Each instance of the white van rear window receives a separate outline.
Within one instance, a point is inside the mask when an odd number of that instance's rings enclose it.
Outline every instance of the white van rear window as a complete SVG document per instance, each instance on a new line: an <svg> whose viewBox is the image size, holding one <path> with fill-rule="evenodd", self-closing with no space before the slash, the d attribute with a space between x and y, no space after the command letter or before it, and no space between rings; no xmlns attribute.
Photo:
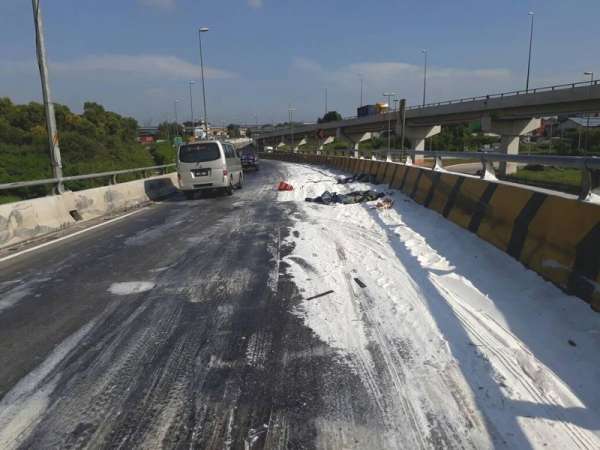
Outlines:
<svg viewBox="0 0 600 450"><path fill-rule="evenodd" d="M216 143L201 143L197 144L181 145L179 152L179 158L180 162L188 163L214 161L221 158L221 156L218 144Z"/></svg>

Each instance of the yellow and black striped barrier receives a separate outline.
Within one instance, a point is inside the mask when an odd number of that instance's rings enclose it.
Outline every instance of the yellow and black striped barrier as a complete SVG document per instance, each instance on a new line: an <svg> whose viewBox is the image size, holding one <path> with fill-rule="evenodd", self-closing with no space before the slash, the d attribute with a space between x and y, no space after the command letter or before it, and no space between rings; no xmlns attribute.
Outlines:
<svg viewBox="0 0 600 450"><path fill-rule="evenodd" d="M400 190L416 202L435 211L456 224L472 232L511 256L570 294L574 295L588 302L594 310L600 311L600 205L582 201L559 194L552 194L527 187L482 179L396 163L336 156L310 155L295 154L291 157L272 153L272 159L325 164L352 173L367 173L376 176L378 182L387 183L391 188Z"/></svg>

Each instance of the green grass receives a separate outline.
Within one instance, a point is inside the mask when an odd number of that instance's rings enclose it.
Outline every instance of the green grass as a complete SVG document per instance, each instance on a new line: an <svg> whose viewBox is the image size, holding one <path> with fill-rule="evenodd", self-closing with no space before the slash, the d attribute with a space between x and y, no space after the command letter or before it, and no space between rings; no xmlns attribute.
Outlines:
<svg viewBox="0 0 600 450"><path fill-rule="evenodd" d="M516 174L501 177L506 180L541 187L552 189L575 194L579 192L582 179L581 171L577 169L549 167L544 167L544 169L539 171L522 168L518 170Z"/></svg>
<svg viewBox="0 0 600 450"><path fill-rule="evenodd" d="M0 195L0 204L3 204L15 202L22 200L20 197L12 195Z"/></svg>

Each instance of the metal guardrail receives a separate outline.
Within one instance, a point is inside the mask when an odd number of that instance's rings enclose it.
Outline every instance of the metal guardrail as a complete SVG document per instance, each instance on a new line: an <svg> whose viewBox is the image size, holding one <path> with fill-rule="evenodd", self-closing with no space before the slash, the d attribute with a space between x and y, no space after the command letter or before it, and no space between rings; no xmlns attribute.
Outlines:
<svg viewBox="0 0 600 450"><path fill-rule="evenodd" d="M54 192L64 192L64 182L86 180L98 178L111 178L110 184L116 184L118 175L141 172L145 174L148 172L159 171L162 173L167 173L167 169L171 167L175 167L175 164L169 164L165 165L153 166L138 168L121 170L72 176L64 177L60 179L55 178L25 181L15 182L0 184L0 191L14 189L37 186L44 185L54 185Z"/></svg>
<svg viewBox="0 0 600 450"><path fill-rule="evenodd" d="M600 204L600 157L559 156L551 155L512 155L501 153L468 152L432 151L406 150L391 149L393 150L366 150L378 159L389 160L406 158L405 164L414 166L417 155L434 159L433 171L446 171L443 162L445 158L474 160L481 163L481 179L490 180L497 180L494 164L498 162L503 164L510 163L529 165L538 165L577 169L582 171L582 181L578 198L581 200L592 201ZM338 149L329 151L335 155L348 155L357 156L364 150L344 149ZM315 150L310 153L320 153Z"/></svg>
<svg viewBox="0 0 600 450"><path fill-rule="evenodd" d="M474 159L479 160L482 166L481 173L481 179L492 180L497 179L493 163L498 162L504 165L507 163L548 166L578 169L582 171L582 181L579 194L579 200L591 200L596 196L600 196L600 157L580 157L545 155L512 155L500 153L479 153L474 154L469 152L419 151L412 151L408 152L407 164L413 164L417 155L434 158L433 170L444 171L443 158Z"/></svg>
<svg viewBox="0 0 600 450"><path fill-rule="evenodd" d="M455 104L485 100L523 95L527 95L569 89L586 86L600 86L600 79L596 80L577 82L547 86L525 90L518 90L472 97L467 97L430 103L410 106L406 106L406 110L415 110L432 107L436 107ZM270 133L282 130L290 129L287 125L282 127L274 127L269 130L260 130L264 133ZM341 120L348 120L357 119L359 116L344 116ZM260 132L255 136L256 140L261 138ZM315 125L318 123L306 123L303 125Z"/></svg>

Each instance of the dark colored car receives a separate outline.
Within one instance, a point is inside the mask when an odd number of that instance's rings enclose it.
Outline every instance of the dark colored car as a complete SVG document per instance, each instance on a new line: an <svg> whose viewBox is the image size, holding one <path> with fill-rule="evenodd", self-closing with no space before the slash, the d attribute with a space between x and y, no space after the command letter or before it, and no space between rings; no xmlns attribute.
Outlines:
<svg viewBox="0 0 600 450"><path fill-rule="evenodd" d="M243 169L253 168L257 171L259 168L258 161L259 159L257 154L253 148L247 148L242 150L240 158Z"/></svg>

